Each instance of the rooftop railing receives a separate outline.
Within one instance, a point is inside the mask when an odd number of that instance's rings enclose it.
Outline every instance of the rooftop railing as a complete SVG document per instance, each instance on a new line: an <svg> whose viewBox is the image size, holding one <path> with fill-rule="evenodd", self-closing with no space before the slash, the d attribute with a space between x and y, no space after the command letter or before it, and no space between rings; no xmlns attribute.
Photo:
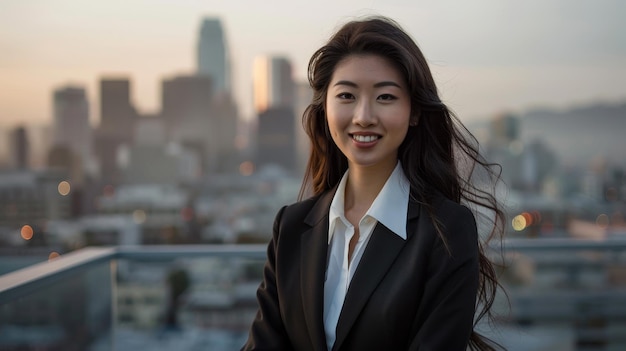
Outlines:
<svg viewBox="0 0 626 351"><path fill-rule="evenodd" d="M162 350L238 350L245 340L248 328L257 308L255 292L260 281L265 254L265 245L195 245L191 246L150 246L85 248L42 263L0 276L0 350L134 350L139 349ZM589 241L565 239L520 239L506 241L501 252L498 245L494 246L493 259L502 264L499 273L508 297L500 291L495 306L497 321L495 328L482 326L486 333L512 350L601 350L626 349L626 240Z"/></svg>

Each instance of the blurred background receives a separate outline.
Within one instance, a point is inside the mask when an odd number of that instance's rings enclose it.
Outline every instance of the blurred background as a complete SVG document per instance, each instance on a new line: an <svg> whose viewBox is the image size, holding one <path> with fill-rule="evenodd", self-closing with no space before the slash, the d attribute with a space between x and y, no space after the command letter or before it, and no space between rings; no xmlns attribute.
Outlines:
<svg viewBox="0 0 626 351"><path fill-rule="evenodd" d="M413 36L429 61L443 100L479 140L487 159L502 164L503 187L497 192L507 211L506 240L491 245L507 297L498 292L496 325L479 326L511 350L625 350L626 346L626 33L623 22L626 4L620 0L503 2L494 0L462 1L237 1L147 0L86 2L75 0L2 0L0 6L0 350L236 350L243 344L256 309L255 296L275 213L282 206L296 201L308 153L308 141L301 127L301 116L312 96L306 77L308 59L342 23L362 16L378 14L394 18Z"/></svg>

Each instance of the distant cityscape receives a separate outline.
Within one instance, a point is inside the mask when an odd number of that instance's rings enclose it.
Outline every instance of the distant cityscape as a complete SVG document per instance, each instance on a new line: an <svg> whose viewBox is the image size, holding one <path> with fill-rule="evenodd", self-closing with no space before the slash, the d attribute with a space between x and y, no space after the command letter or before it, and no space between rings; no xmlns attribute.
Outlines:
<svg viewBox="0 0 626 351"><path fill-rule="evenodd" d="M128 76L102 76L99 85L99 126L91 128L87 93L81 85L61 86L51 92L53 124L47 127L19 126L5 132L0 158L0 246L52 246L61 254L86 245L155 244L218 242L265 242L268 238L273 213L280 205L295 201L308 152L308 140L301 126L301 116L313 95L307 82L294 82L290 60L283 56L260 56L253 63L253 95L256 118L251 121L241 119L231 91L231 60L220 18L204 18L197 33L197 70L195 74L167 77L162 82L161 111L147 115L138 113L132 98L132 77ZM626 106L620 105L583 106L566 111L532 110L523 115L501 114L469 125L489 160L501 164L504 183L512 217L528 211L560 212L553 215L541 215L540 231L536 222L517 232L509 222L511 235L544 234L548 227L566 234L573 218L600 223L602 231L622 230L626 195L626 141L621 135L626 126ZM577 205L582 214L571 213ZM135 235L120 234L135 230Z"/></svg>
<svg viewBox="0 0 626 351"><path fill-rule="evenodd" d="M94 129L90 126L89 105L85 88L78 85L60 86L51 93L53 104L53 124L48 127L19 126L6 132L8 144L1 148L9 151L0 161L0 191L1 197L0 242L4 246L22 245L14 236L25 228L32 228L33 236L25 242L57 246L62 253L85 244L157 243L235 241L241 240L264 241L267 233L241 233L257 228L268 228L275 206L265 205L269 193L298 192L294 179L301 175L307 155L306 140L297 120L311 97L308 85L294 82L290 60L281 56L258 57L254 64L254 105L257 118L253 124L242 121L231 92L230 59L220 18L205 18L199 27L197 51L197 73L189 75L169 77L162 81L162 111L148 115L138 113L133 103L131 76L101 76L99 87L100 125ZM124 215L131 215L134 224L141 226L141 234L129 242L125 235L91 235L88 240L83 233L99 230L91 227L102 221L122 221ZM76 239L60 239L69 232L63 224L74 225L78 221L84 225ZM57 189L62 182L68 188L62 191ZM246 198L237 202L237 192Z"/></svg>

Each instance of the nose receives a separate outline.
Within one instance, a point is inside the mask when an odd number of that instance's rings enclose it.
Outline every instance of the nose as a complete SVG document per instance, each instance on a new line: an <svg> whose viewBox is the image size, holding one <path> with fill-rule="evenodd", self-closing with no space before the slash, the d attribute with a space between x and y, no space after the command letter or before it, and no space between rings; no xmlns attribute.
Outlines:
<svg viewBox="0 0 626 351"><path fill-rule="evenodd" d="M369 102L364 99L357 104L354 112L353 119L354 124L362 127L366 127L370 126L375 125L377 120L374 109Z"/></svg>

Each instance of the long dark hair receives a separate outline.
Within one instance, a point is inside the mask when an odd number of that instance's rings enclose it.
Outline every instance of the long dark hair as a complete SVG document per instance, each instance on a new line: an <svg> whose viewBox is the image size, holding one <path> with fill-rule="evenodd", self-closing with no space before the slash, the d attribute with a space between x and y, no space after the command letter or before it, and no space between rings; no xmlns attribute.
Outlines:
<svg viewBox="0 0 626 351"><path fill-rule="evenodd" d="M350 55L371 54L386 58L403 76L411 98L411 117L419 121L417 125L411 125L397 155L411 186L411 196L426 208L439 235L446 247L447 243L442 227L433 210L433 195L436 191L454 202L467 204L478 215L478 208L486 209L493 214L486 237L479 245L479 287L477 301L478 312L474 322L474 326L485 316L494 319L490 311L499 285L493 264L485 254L485 247L492 238L501 238L504 227L504 214L495 197L495 186L500 178L499 167L484 160L480 155L477 141L439 98L436 85L424 56L412 38L394 21L383 17L374 17L347 23L322 47L313 54L308 67L308 78L313 91L312 101L303 115L303 125L311 141L311 150L299 198L309 195L317 195L332 188L338 183L348 167L347 159L334 143L330 135L325 113L326 93L335 68L340 61ZM496 343L481 335L474 330L471 335L469 345L472 350L495 350ZM483 176L482 181L476 179L477 174ZM492 186L486 189L484 184Z"/></svg>

